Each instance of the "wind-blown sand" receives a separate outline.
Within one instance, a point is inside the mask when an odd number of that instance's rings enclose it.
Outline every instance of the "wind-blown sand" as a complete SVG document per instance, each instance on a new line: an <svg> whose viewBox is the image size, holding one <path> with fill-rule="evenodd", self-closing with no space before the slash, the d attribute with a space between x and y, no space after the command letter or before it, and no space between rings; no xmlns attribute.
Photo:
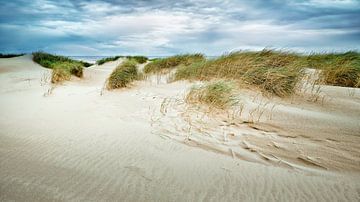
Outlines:
<svg viewBox="0 0 360 202"><path fill-rule="evenodd" d="M50 71L32 62L30 55L0 60L0 201L228 201L360 201L360 90L326 86L315 96L308 91L287 100L271 99L249 90L240 90L239 95L244 106L243 112L233 115L207 113L183 102L184 95L193 84L187 82L166 83L162 77L136 82L128 89L110 91L104 90L104 82L111 72L121 61L111 62L101 66L93 66L85 70L83 79L76 78L54 88L49 83ZM309 101L319 97L317 102ZM255 123L249 124L249 119Z"/></svg>

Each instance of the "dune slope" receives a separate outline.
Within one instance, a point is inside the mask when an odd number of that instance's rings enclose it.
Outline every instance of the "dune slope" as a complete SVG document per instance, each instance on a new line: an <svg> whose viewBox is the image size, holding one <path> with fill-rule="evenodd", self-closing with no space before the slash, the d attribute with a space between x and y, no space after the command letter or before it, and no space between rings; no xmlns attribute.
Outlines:
<svg viewBox="0 0 360 202"><path fill-rule="evenodd" d="M338 106L333 97L326 105L307 103L299 98L294 100L293 104L289 101L271 100L278 105L272 119L262 118L264 124L251 125L232 124L228 127L220 126L221 118L207 118L207 113L202 120L182 101L185 93L192 84L187 82L166 83L159 79L137 82L129 89L107 91L103 89L105 80L120 61L111 62L101 66L95 66L85 69L83 79L73 79L63 85L54 87L49 84L50 71L32 62L30 55L0 60L0 201L206 201L358 201L360 196L359 153L359 125L358 120L359 91L348 97L339 94L343 106ZM244 91L244 99L248 106L247 111L251 110L251 91ZM330 87L323 91L328 95L335 95L341 91ZM196 123L202 121L189 129L189 123ZM297 157L303 151L303 159ZM306 135L303 131L313 131ZM348 110L343 111L345 106L349 106Z"/></svg>

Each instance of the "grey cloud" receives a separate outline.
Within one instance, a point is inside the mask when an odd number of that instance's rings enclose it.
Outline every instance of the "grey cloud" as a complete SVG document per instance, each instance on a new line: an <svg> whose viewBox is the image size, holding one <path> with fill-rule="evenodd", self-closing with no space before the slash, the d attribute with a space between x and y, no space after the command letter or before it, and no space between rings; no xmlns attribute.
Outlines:
<svg viewBox="0 0 360 202"><path fill-rule="evenodd" d="M169 0L140 0L136 1L118 0L67 0L63 1L47 0L37 0L31 1L16 0L3 2L0 6L0 52L19 51L33 51L39 49L70 54L79 53L71 49L83 50L85 54L110 54L123 53L156 55L161 54L165 55L186 52L202 52L213 55L239 48L255 48L268 46L292 48L297 50L354 49L359 49L360 39L360 1L290 0L279 1L275 0L235 0L220 1L192 0L181 1Z"/></svg>

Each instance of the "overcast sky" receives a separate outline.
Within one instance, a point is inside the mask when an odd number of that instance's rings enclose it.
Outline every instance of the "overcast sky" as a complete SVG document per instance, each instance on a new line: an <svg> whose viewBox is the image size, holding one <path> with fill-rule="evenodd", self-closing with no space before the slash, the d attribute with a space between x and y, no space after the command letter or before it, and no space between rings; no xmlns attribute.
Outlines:
<svg viewBox="0 0 360 202"><path fill-rule="evenodd" d="M265 47L289 49L299 51L335 51L360 49L360 0L221 0L190 0L186 1L172 0L141 0L137 1L117 0L92 1L84 0L0 0L0 52L30 52L39 50L66 55L109 55L124 54L169 55L183 53L201 52L210 55L217 55L227 52L242 49L258 50Z"/></svg>

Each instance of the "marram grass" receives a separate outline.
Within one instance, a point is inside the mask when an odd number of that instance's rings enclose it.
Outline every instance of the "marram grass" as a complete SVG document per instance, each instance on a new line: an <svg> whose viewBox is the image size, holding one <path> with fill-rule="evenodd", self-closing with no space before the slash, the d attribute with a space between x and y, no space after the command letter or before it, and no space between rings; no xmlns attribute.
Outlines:
<svg viewBox="0 0 360 202"><path fill-rule="evenodd" d="M34 52L33 55L33 61L39 64L44 67L49 68L53 70L52 73L51 82L54 83L58 83L62 82L66 80L70 80L72 74L73 75L79 77L83 77L83 68L92 65L89 63L73 60L67 57L55 55L50 54L42 52Z"/></svg>
<svg viewBox="0 0 360 202"><path fill-rule="evenodd" d="M133 81L137 79L139 79L140 76L137 69L137 62L133 60L128 60L126 61L125 61L121 64L113 71L108 79L107 84L107 88L109 89L113 89L126 87Z"/></svg>
<svg viewBox="0 0 360 202"><path fill-rule="evenodd" d="M213 107L219 109L226 109L238 103L238 101L234 92L233 84L229 82L221 81L213 81L209 83L198 86L193 86L189 92L186 97L186 102L192 104L199 104L197 103L208 105L209 107Z"/></svg>
<svg viewBox="0 0 360 202"><path fill-rule="evenodd" d="M152 61L151 63L147 64L144 68L144 73L160 73L165 71L165 72L180 65L186 65L186 66L196 62L205 61L205 59L204 55L200 54L187 54L183 55L176 55L171 57L158 59Z"/></svg>

